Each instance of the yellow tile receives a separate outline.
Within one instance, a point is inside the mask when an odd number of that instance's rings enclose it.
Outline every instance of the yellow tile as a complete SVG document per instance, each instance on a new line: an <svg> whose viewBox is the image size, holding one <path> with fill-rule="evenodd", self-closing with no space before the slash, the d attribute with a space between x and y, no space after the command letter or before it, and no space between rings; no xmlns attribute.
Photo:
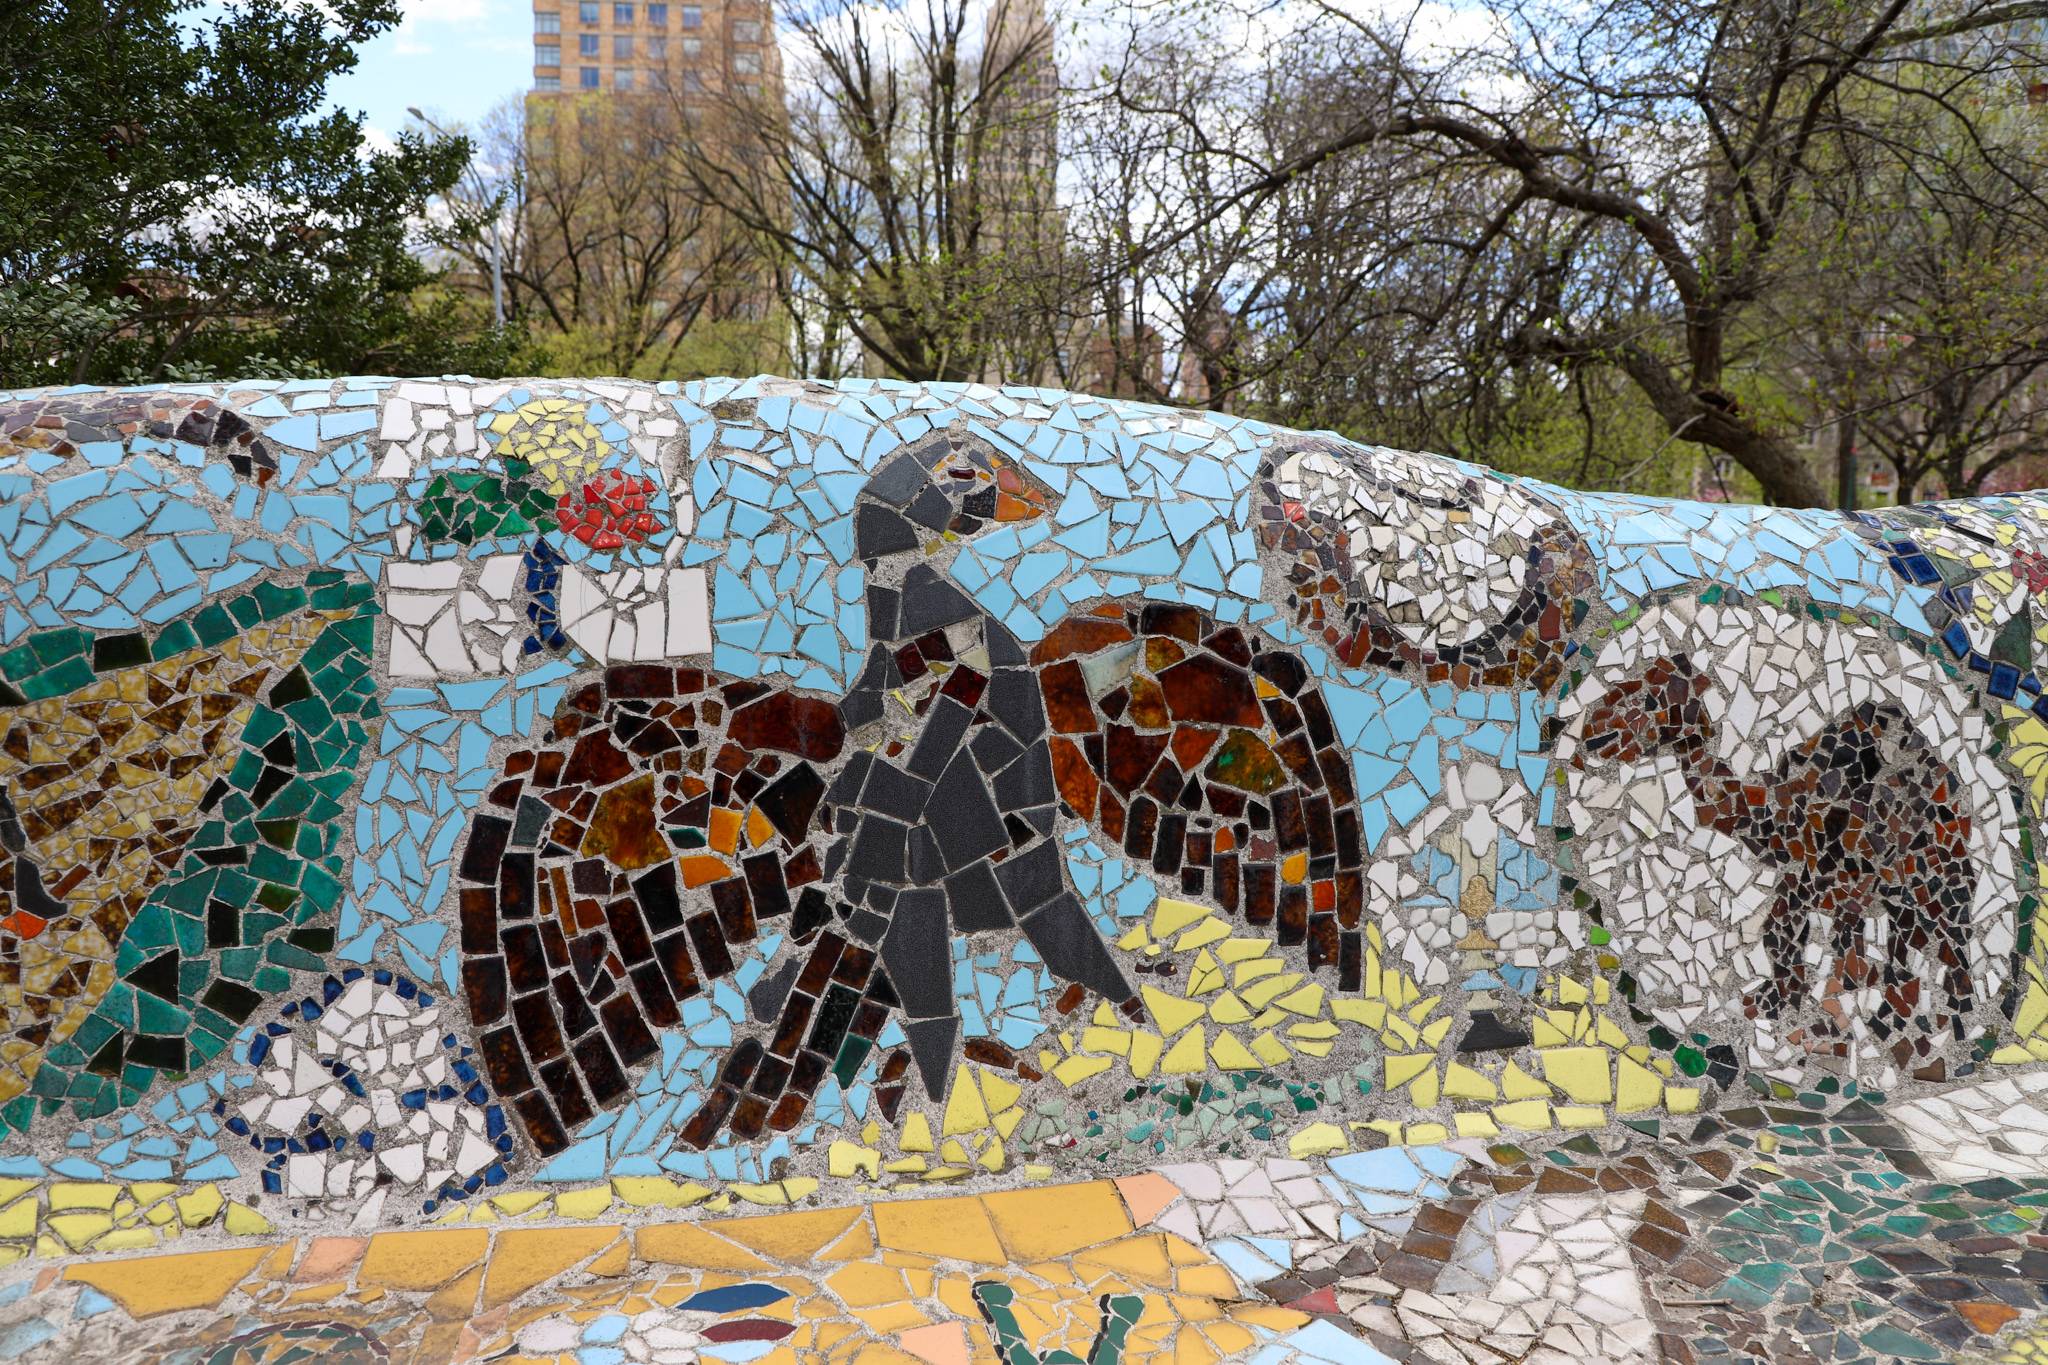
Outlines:
<svg viewBox="0 0 2048 1365"><path fill-rule="evenodd" d="M1256 937L1234 937L1215 947L1215 953L1222 963L1230 965L1266 956L1275 946L1267 940Z"/></svg>
<svg viewBox="0 0 2048 1365"><path fill-rule="evenodd" d="M117 1302L131 1317L140 1318L168 1312L216 1307L268 1253L266 1247L240 1247L227 1250L80 1263L66 1267L65 1278L88 1284Z"/></svg>
<svg viewBox="0 0 2048 1365"><path fill-rule="evenodd" d="M32 1197L17 1200L0 1211L0 1238L19 1239L30 1239L36 1234L39 1211L38 1201Z"/></svg>
<svg viewBox="0 0 2048 1365"><path fill-rule="evenodd" d="M687 1207L709 1197L712 1190L695 1182L680 1183L661 1177L621 1177L612 1177L610 1183L613 1191L624 1204L636 1207L668 1208Z"/></svg>
<svg viewBox="0 0 2048 1365"><path fill-rule="evenodd" d="M1311 982L1271 1002L1278 1008L1311 1018L1319 1017L1323 1013L1325 1005L1325 991L1322 985Z"/></svg>
<svg viewBox="0 0 2048 1365"><path fill-rule="evenodd" d="M1661 1098L1663 1083L1655 1073L1625 1056L1616 1060L1616 1113L1629 1114L1644 1112L1656 1108Z"/></svg>
<svg viewBox="0 0 2048 1365"><path fill-rule="evenodd" d="M1492 1115L1498 1123L1507 1128L1534 1131L1546 1130L1551 1127L1549 1104L1541 1100L1529 1099L1493 1106Z"/></svg>
<svg viewBox="0 0 2048 1365"><path fill-rule="evenodd" d="M48 1191L49 1207L54 1212L77 1210L111 1210L119 1191L119 1186L109 1183L59 1182L51 1185Z"/></svg>
<svg viewBox="0 0 2048 1365"><path fill-rule="evenodd" d="M1436 1060L1435 1053L1415 1053L1411 1054L1390 1054L1385 1059L1385 1088L1391 1091L1411 1081L1433 1066Z"/></svg>
<svg viewBox="0 0 2048 1365"><path fill-rule="evenodd" d="M1204 1073L1208 1068L1205 1030L1199 1025L1185 1033L1167 1050L1160 1063L1160 1071L1170 1075L1191 1075Z"/></svg>
<svg viewBox="0 0 2048 1365"><path fill-rule="evenodd" d="M762 1183L735 1183L729 1186L730 1191L746 1202L764 1206L777 1206L793 1204L817 1191L820 1182L815 1177L790 1177L784 1180Z"/></svg>
<svg viewBox="0 0 2048 1365"><path fill-rule="evenodd" d="M118 1228L101 1236L92 1243L92 1250L97 1253L117 1251L152 1249L158 1245L157 1234L147 1225L129 1228Z"/></svg>
<svg viewBox="0 0 2048 1365"><path fill-rule="evenodd" d="M276 1232L269 1220L244 1203L228 1203L227 1208L227 1218L222 1219L220 1224L235 1236L261 1236L266 1232Z"/></svg>
<svg viewBox="0 0 2048 1365"><path fill-rule="evenodd" d="M932 1199L903 1199L874 1204L873 1213L877 1240L880 1246L990 1265L1003 1264L1006 1258L984 1205L972 1196Z"/></svg>
<svg viewBox="0 0 2048 1365"><path fill-rule="evenodd" d="M1556 1115L1559 1125L1566 1128L1596 1128L1605 1126L1609 1118L1603 1109L1589 1106L1561 1105L1556 1108Z"/></svg>
<svg viewBox="0 0 2048 1365"><path fill-rule="evenodd" d="M846 1178L864 1172L869 1179L878 1179L880 1172L880 1154L875 1149L836 1139L828 1148L828 1172L835 1177Z"/></svg>
<svg viewBox="0 0 2048 1365"><path fill-rule="evenodd" d="M515 1228L499 1232L489 1255L488 1271L483 1286L483 1309L488 1310L509 1301L552 1278L617 1240L621 1232L616 1226L587 1227Z"/></svg>
<svg viewBox="0 0 2048 1365"><path fill-rule="evenodd" d="M1081 1048L1091 1052L1127 1055L1131 1044L1130 1032L1119 1029L1092 1026L1084 1030L1081 1040Z"/></svg>
<svg viewBox="0 0 2048 1365"><path fill-rule="evenodd" d="M1538 1052L1547 1079L1571 1099L1582 1104L1605 1104L1613 1098L1610 1054L1606 1049L1588 1046L1554 1048Z"/></svg>
<svg viewBox="0 0 2048 1365"><path fill-rule="evenodd" d="M987 1127L990 1121L980 1088L974 1082L972 1069L963 1066L954 1073L942 1125L942 1135L948 1136L974 1132Z"/></svg>
<svg viewBox="0 0 2048 1365"><path fill-rule="evenodd" d="M1675 1115L1696 1113L1699 1104L1700 1092L1697 1088L1670 1086L1666 1086L1664 1094L1665 1109Z"/></svg>
<svg viewBox="0 0 2048 1365"><path fill-rule="evenodd" d="M493 1196L489 1202L505 1215L516 1215L527 1212L548 1199L547 1191L527 1190L507 1193Z"/></svg>
<svg viewBox="0 0 2048 1365"><path fill-rule="evenodd" d="M1071 1087L1093 1076L1108 1070L1114 1064L1110 1057L1096 1056L1070 1056L1051 1068L1053 1075L1065 1085Z"/></svg>
<svg viewBox="0 0 2048 1365"><path fill-rule="evenodd" d="M1289 1155L1296 1159L1342 1153L1348 1150L1348 1143L1342 1129L1328 1122L1319 1122L1308 1125L1289 1137Z"/></svg>
<svg viewBox="0 0 2048 1365"><path fill-rule="evenodd" d="M1330 1001L1330 1010L1337 1018L1363 1025L1375 1031L1384 1025L1388 1009L1383 1001L1341 997Z"/></svg>
<svg viewBox="0 0 2048 1365"><path fill-rule="evenodd" d="M1522 1069L1518 1062L1510 1060L1502 1075L1501 1088L1505 1097L1509 1100L1548 1099L1551 1093L1550 1087Z"/></svg>
<svg viewBox="0 0 2048 1365"><path fill-rule="evenodd" d="M1443 1084L1443 1092L1449 1097L1456 1099L1473 1100L1490 1103L1498 1098L1497 1088L1491 1080L1476 1070L1461 1063L1454 1062L1447 1064Z"/></svg>
<svg viewBox="0 0 2048 1365"><path fill-rule="evenodd" d="M1251 1011L1234 991L1226 990L1208 1005L1209 1016L1217 1023L1229 1025L1246 1023L1253 1017Z"/></svg>
<svg viewBox="0 0 2048 1365"><path fill-rule="evenodd" d="M553 1210L556 1216L580 1220L593 1218L609 1210L613 1201L612 1187L607 1183L559 1192L554 1195Z"/></svg>
<svg viewBox="0 0 2048 1365"><path fill-rule="evenodd" d="M922 1111L913 1110L903 1122L898 1143L899 1150L906 1152L933 1152L935 1147L928 1119Z"/></svg>
<svg viewBox="0 0 2048 1365"><path fill-rule="evenodd" d="M1500 1132L1498 1125L1490 1118L1481 1113L1459 1113L1452 1116L1457 1136L1461 1138L1491 1138L1499 1136Z"/></svg>
<svg viewBox="0 0 2048 1365"><path fill-rule="evenodd" d="M357 1274L358 1284L410 1291L423 1291L438 1288L484 1257L490 1246L490 1233L480 1229L385 1232L372 1237Z"/></svg>
<svg viewBox="0 0 2048 1365"><path fill-rule="evenodd" d="M1266 1065L1276 1067L1284 1064L1292 1059L1288 1049L1268 1030L1260 1033L1254 1037L1249 1048L1255 1056Z"/></svg>
<svg viewBox="0 0 2048 1365"><path fill-rule="evenodd" d="M1229 927L1220 919L1212 916L1181 934L1173 944L1175 951L1185 951L1207 947L1229 938Z"/></svg>
<svg viewBox="0 0 2048 1365"><path fill-rule="evenodd" d="M72 1251L82 1250L94 1239L112 1228L113 1220L109 1213L73 1213L51 1215L45 1221L45 1227L59 1238Z"/></svg>
<svg viewBox="0 0 2048 1365"><path fill-rule="evenodd" d="M1113 1182L1104 1180L1077 1184L989 1193L981 1198L1001 1240L1016 1260L1052 1259L1133 1231L1128 1211Z"/></svg>
<svg viewBox="0 0 2048 1365"><path fill-rule="evenodd" d="M1176 933L1211 914L1209 907L1196 903L1163 897L1157 903L1151 930L1155 937L1163 938Z"/></svg>
<svg viewBox="0 0 2048 1365"><path fill-rule="evenodd" d="M1171 1037L1203 1018L1205 1014L1205 1006L1169 994L1147 984L1142 989L1142 995L1149 1015L1165 1037Z"/></svg>
<svg viewBox="0 0 2048 1365"><path fill-rule="evenodd" d="M1216 1068L1227 1070L1258 1070L1262 1064L1229 1029L1220 1029L1216 1039L1210 1046L1210 1055Z"/></svg>
<svg viewBox="0 0 2048 1365"><path fill-rule="evenodd" d="M1132 1032L1129 1063L1133 1076L1142 1079L1148 1078L1159 1064L1163 1048L1163 1040L1160 1034L1147 1029L1139 1029Z"/></svg>

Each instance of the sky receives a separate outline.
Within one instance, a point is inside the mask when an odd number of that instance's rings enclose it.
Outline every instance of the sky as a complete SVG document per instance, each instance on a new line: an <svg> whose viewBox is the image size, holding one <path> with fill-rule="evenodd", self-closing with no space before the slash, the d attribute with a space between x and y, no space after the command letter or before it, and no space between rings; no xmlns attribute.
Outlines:
<svg viewBox="0 0 2048 1365"><path fill-rule="evenodd" d="M365 114L373 142L380 143L409 125L407 107L415 105L446 128L473 127L493 108L531 86L531 0L405 0L405 18L398 28L360 48L357 70L329 84L329 94L334 106Z"/></svg>

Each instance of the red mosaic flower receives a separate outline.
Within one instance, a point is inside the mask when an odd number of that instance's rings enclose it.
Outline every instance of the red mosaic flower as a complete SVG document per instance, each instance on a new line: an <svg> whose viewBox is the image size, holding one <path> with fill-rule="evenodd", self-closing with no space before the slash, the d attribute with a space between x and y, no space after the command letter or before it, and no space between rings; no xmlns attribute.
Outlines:
<svg viewBox="0 0 2048 1365"><path fill-rule="evenodd" d="M622 548L627 541L644 541L661 526L648 504L656 486L651 479L613 471L564 494L555 505L560 528L597 551Z"/></svg>
<svg viewBox="0 0 2048 1365"><path fill-rule="evenodd" d="M2039 593L2048 588L2048 558L2025 549L2016 552L2014 569L2026 584L2030 592Z"/></svg>

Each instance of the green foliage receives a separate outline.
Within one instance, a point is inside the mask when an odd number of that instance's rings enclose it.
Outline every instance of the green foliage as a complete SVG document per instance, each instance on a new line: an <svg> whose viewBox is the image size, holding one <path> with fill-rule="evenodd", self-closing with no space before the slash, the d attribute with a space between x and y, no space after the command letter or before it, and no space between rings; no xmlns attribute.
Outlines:
<svg viewBox="0 0 2048 1365"><path fill-rule="evenodd" d="M436 275L411 252L411 229L431 197L455 183L470 152L466 142L403 136L392 150L369 150L357 116L322 109L329 80L353 67L357 46L398 22L398 0L232 0L222 5L190 0L33 0L0 8L0 45L11 67L0 96L0 386L162 379L281 369L297 374L458 369L490 372L509 360L510 340L466 322L463 304L433 288Z"/></svg>

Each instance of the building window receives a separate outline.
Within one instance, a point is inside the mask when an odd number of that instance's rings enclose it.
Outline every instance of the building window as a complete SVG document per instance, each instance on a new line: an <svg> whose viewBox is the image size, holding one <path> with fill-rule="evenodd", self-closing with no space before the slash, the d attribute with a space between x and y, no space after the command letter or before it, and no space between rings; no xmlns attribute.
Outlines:
<svg viewBox="0 0 2048 1365"><path fill-rule="evenodd" d="M645 55L650 61L661 62L666 60L668 41L666 36L652 36L645 40Z"/></svg>
<svg viewBox="0 0 2048 1365"><path fill-rule="evenodd" d="M690 4L680 5L681 26L685 29L695 29L700 27L702 23L702 9L700 5Z"/></svg>
<svg viewBox="0 0 2048 1365"><path fill-rule="evenodd" d="M630 90L634 88L634 72L630 69L619 69L614 71L614 81L615 89L622 90Z"/></svg>
<svg viewBox="0 0 2048 1365"><path fill-rule="evenodd" d="M578 43L579 57L596 59L599 55L599 36L595 34L580 34Z"/></svg>
<svg viewBox="0 0 2048 1365"><path fill-rule="evenodd" d="M579 71L579 84L582 89L593 90L600 88L600 73L597 67L582 67Z"/></svg>
<svg viewBox="0 0 2048 1365"><path fill-rule="evenodd" d="M737 93L746 98L758 98L762 92L759 83L748 81L738 83L736 87Z"/></svg>
<svg viewBox="0 0 2048 1365"><path fill-rule="evenodd" d="M559 12L536 12L534 16L535 22L535 33L540 34L559 34L561 30L561 17Z"/></svg>
<svg viewBox="0 0 2048 1365"><path fill-rule="evenodd" d="M621 61L630 60L634 54L634 41L631 35L615 35L613 39L612 54L615 61Z"/></svg>
<svg viewBox="0 0 2048 1365"><path fill-rule="evenodd" d="M536 76L535 86L536 90L546 92L562 90L559 73Z"/></svg>
<svg viewBox="0 0 2048 1365"><path fill-rule="evenodd" d="M734 52L732 59L733 68L736 73L748 75L759 74L761 67L759 52Z"/></svg>
<svg viewBox="0 0 2048 1365"><path fill-rule="evenodd" d="M685 93L691 95L699 95L704 93L705 88L701 77L697 72L685 70L682 74L682 88Z"/></svg>
<svg viewBox="0 0 2048 1365"><path fill-rule="evenodd" d="M600 8L597 0L583 0L579 5L579 22L585 26L593 26L599 23L599 14Z"/></svg>
<svg viewBox="0 0 2048 1365"><path fill-rule="evenodd" d="M546 67L559 67L561 58L561 50L558 43L535 43L534 60L536 65Z"/></svg>
<svg viewBox="0 0 2048 1365"><path fill-rule="evenodd" d="M651 3L646 6L646 18L649 25L655 27L665 27L668 20L668 4L664 2Z"/></svg>
<svg viewBox="0 0 2048 1365"><path fill-rule="evenodd" d="M760 43L762 34L761 23L757 20L735 20L732 25L732 40L737 43Z"/></svg>
<svg viewBox="0 0 2048 1365"><path fill-rule="evenodd" d="M613 21L615 25L629 26L634 23L634 4L621 2L613 4Z"/></svg>
<svg viewBox="0 0 2048 1365"><path fill-rule="evenodd" d="M657 66L649 69L646 74L648 87L653 90L660 91L666 91L670 89L670 81L669 74L666 68Z"/></svg>
<svg viewBox="0 0 2048 1365"><path fill-rule="evenodd" d="M687 58L696 58L702 55L702 40L698 38L686 37L681 40L681 52Z"/></svg>

